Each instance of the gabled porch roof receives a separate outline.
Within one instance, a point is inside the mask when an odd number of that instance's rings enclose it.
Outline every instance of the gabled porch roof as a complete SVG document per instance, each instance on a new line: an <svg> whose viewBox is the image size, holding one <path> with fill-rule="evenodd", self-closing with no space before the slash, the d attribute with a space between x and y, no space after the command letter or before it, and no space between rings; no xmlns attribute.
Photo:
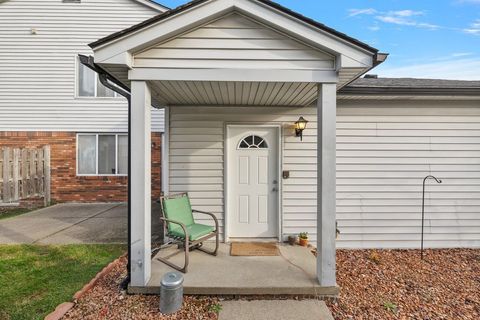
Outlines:
<svg viewBox="0 0 480 320"><path fill-rule="evenodd" d="M151 171L150 115L152 102L175 109L178 105L201 106L209 105L226 106L305 106L317 101L317 200L317 246L318 250L316 272L319 284L324 287L335 287L335 155L336 91L387 58L375 49L265 0L199 0L92 44L96 62L131 88L130 149L129 202L131 215L130 267L132 286L146 286L151 277L150 208ZM167 142L165 155L169 155Z"/></svg>
<svg viewBox="0 0 480 320"><path fill-rule="evenodd" d="M194 0L176 8L168 10L161 14L144 21L138 24L112 34L98 40L89 45L93 49L133 32L140 30L143 28L168 18L208 1L209 0ZM378 49L372 47L367 44L323 24L291 10L279 4L269 0L256 0L258 1L306 23L310 25L347 41L355 44L373 53L377 53Z"/></svg>
<svg viewBox="0 0 480 320"><path fill-rule="evenodd" d="M317 96L315 83L336 83L339 89L369 70L385 59L387 55L379 54L378 50L333 29L291 11L270 1L262 0L197 0L159 15L135 26L116 33L90 44L95 53L95 61L127 85L132 81L151 81L154 101L164 105L204 104L209 105L291 105L295 106L312 104ZM267 94L259 97L254 96L259 87L266 90ZM275 100L268 97L286 97Z"/></svg>

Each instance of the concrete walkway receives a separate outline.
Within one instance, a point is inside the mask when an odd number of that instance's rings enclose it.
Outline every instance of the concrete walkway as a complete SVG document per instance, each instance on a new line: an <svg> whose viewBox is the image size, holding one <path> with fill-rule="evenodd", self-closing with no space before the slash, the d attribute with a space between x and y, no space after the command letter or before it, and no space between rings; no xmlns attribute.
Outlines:
<svg viewBox="0 0 480 320"><path fill-rule="evenodd" d="M219 320L256 320L258 319L267 320L333 320L333 316L324 302L317 300L305 300L301 301L293 300L257 300L253 301L221 301L222 309L219 316Z"/></svg>
<svg viewBox="0 0 480 320"><path fill-rule="evenodd" d="M0 220L0 243L5 244L13 244L24 243L31 244L35 243L40 244L67 244L90 243L126 243L127 235L127 208L126 204L113 203L106 203L84 204L74 203L76 204L60 204L30 212L16 217Z"/></svg>

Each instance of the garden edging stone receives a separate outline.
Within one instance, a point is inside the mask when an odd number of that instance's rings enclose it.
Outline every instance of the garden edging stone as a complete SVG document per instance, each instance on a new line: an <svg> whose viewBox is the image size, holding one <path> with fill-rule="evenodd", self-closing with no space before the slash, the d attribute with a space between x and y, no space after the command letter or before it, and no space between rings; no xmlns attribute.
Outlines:
<svg viewBox="0 0 480 320"><path fill-rule="evenodd" d="M98 281L112 270L116 264L120 263L120 260L126 255L122 255L122 256L116 259L103 268L100 272L97 273L95 277L91 280L78 291L73 295L73 302L66 302L62 303L56 307L54 311L46 316L43 320L58 320L62 318L69 310L75 306L76 301L82 297L88 292L95 287Z"/></svg>

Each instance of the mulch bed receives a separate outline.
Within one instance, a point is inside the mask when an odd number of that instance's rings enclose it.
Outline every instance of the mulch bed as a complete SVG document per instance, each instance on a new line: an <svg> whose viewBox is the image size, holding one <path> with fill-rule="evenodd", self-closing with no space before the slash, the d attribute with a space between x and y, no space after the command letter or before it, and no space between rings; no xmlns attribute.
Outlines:
<svg viewBox="0 0 480 320"><path fill-rule="evenodd" d="M425 320L450 319L480 319L480 250L468 249L453 249L449 250L427 250L424 261L420 260L420 252L416 250L337 250L337 280L341 290L340 298L326 302L336 319L421 319ZM125 269L126 261L124 257L105 277L100 279L94 288L78 300L74 308L69 311L63 319L193 319L197 320L208 319L217 319L217 315L214 311L220 302L217 298L185 296L183 309L178 313L168 316L161 315L158 310L159 300L158 296L128 295L118 288L126 274Z"/></svg>
<svg viewBox="0 0 480 320"><path fill-rule="evenodd" d="M468 249L454 249L450 250L427 250L424 261L420 260L420 250L337 250L337 281L341 289L341 297L336 301L328 301L328 305L336 319L474 319L480 319L480 250Z"/></svg>
<svg viewBox="0 0 480 320"><path fill-rule="evenodd" d="M182 310L175 314L167 316L163 315L159 312L159 296L129 295L119 289L120 284L126 275L126 260L124 257L106 276L100 279L95 287L78 300L76 304L62 319L93 319L97 320L106 319L157 319L161 320L188 319L202 320L207 319L217 319L218 317L214 310L218 303L217 298L185 296Z"/></svg>

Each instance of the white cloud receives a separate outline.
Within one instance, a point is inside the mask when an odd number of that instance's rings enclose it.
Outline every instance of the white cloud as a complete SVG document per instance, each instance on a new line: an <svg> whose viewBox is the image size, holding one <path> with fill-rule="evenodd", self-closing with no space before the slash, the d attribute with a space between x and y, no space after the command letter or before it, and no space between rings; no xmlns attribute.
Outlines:
<svg viewBox="0 0 480 320"><path fill-rule="evenodd" d="M383 22L388 23L400 25L410 26L428 29L433 30L439 29L441 27L430 23L420 22L416 21L413 17L425 15L423 11L403 10L399 11L390 11L386 13L375 16L377 17L375 18Z"/></svg>
<svg viewBox="0 0 480 320"><path fill-rule="evenodd" d="M376 18L381 21L387 23L389 23L401 25L415 25L415 22L411 21L409 21L401 17L391 16L377 16Z"/></svg>
<svg viewBox="0 0 480 320"><path fill-rule="evenodd" d="M480 0L457 0L458 3L469 3L476 4L480 4Z"/></svg>
<svg viewBox="0 0 480 320"><path fill-rule="evenodd" d="M385 23L423 28L433 30L439 29L440 26L428 23L415 21L415 17L422 16L425 14L423 11L407 10L401 10L384 12L371 8L366 8L364 9L350 9L348 17L352 17L362 15L375 15L375 19L376 19ZM379 29L375 26L373 27L369 27L370 30L376 31Z"/></svg>
<svg viewBox="0 0 480 320"><path fill-rule="evenodd" d="M479 19L469 25L469 27L462 30L465 33L475 35L479 35L480 37L480 19Z"/></svg>
<svg viewBox="0 0 480 320"><path fill-rule="evenodd" d="M389 10L388 15L393 16L406 17L410 17L415 16L422 15L425 13L422 11L404 10L401 10L397 11L390 11Z"/></svg>
<svg viewBox="0 0 480 320"><path fill-rule="evenodd" d="M471 52L458 52L456 53L452 53L452 55L450 56L455 57L461 57L470 56L474 54Z"/></svg>
<svg viewBox="0 0 480 320"><path fill-rule="evenodd" d="M432 30L436 30L442 28L441 26L433 24L427 23L417 23L416 26L422 28L424 28Z"/></svg>
<svg viewBox="0 0 480 320"><path fill-rule="evenodd" d="M386 77L405 77L422 78L445 79L470 80L480 80L480 58L472 59L453 59L445 61L439 61L430 63L418 64L400 67L389 67L386 65L379 66L376 72L381 76Z"/></svg>
<svg viewBox="0 0 480 320"><path fill-rule="evenodd" d="M349 16L351 17L359 15L371 15L377 13L377 12L375 9L371 8L367 8L365 9L350 9L349 12Z"/></svg>

